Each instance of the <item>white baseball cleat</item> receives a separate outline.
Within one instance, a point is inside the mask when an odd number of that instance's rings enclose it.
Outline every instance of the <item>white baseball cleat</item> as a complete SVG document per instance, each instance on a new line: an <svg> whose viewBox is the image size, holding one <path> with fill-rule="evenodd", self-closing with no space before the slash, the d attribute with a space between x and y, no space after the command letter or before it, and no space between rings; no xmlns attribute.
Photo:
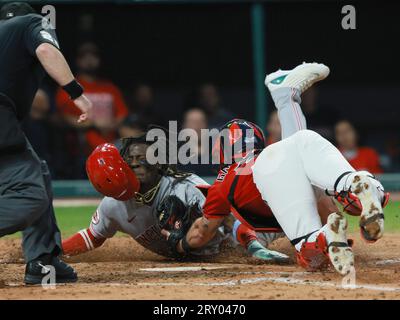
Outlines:
<svg viewBox="0 0 400 320"><path fill-rule="evenodd" d="M346 219L344 215L340 213L333 213L328 216L327 224L326 237L328 249L328 256L334 268L342 275L346 275L351 272L351 269L354 268L354 255L352 250L348 243L347 234L347 228L348 224Z"/></svg>
<svg viewBox="0 0 400 320"><path fill-rule="evenodd" d="M291 88L295 88L302 93L305 91L315 83L324 79L329 75L330 70L326 65L318 63L304 63L291 70L279 70L266 76L265 83L268 89L272 92L277 89L287 87Z"/></svg>
<svg viewBox="0 0 400 320"><path fill-rule="evenodd" d="M376 188L372 177L369 176L368 173L361 172L357 172L352 178L350 190L354 194L355 194L361 203L362 207L361 216L359 226L360 224L361 233L364 239L369 242L374 242L382 237L384 232L384 217L381 198L379 192L380 192L378 188Z"/></svg>

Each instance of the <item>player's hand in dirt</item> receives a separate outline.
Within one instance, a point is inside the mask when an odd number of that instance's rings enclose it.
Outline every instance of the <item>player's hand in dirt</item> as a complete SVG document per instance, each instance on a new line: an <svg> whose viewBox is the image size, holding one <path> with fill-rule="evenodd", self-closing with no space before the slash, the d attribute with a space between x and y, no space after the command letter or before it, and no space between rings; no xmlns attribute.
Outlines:
<svg viewBox="0 0 400 320"><path fill-rule="evenodd" d="M79 123L84 122L89 119L90 113L92 109L92 102L83 94L77 98L74 100L73 100L75 105L82 111L82 113L78 119L77 122Z"/></svg>

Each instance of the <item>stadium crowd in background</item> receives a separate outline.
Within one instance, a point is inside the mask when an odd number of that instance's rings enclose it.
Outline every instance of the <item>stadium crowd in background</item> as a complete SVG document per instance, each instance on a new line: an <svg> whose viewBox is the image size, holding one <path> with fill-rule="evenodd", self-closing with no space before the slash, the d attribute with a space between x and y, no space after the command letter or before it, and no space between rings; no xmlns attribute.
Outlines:
<svg viewBox="0 0 400 320"><path fill-rule="evenodd" d="M154 124L166 126L167 122L161 117L155 105L155 101L153 89L151 86L145 83L137 83L139 84L134 84L128 92L127 96L129 108L130 113L135 115L138 121L146 125Z"/></svg>
<svg viewBox="0 0 400 320"><path fill-rule="evenodd" d="M127 85L122 90L100 72L102 61L99 48L93 42L85 42L77 49L76 66L79 82L84 86L88 96L93 103L93 116L91 121L79 125L76 121L79 111L70 101L66 93L59 89L55 91L47 88L38 91L33 104L31 115L24 124L24 129L38 154L49 163L53 179L86 179L85 162L88 155L98 144L109 142L119 145L119 138L141 134L149 124L153 124L168 127L168 120L179 118L179 129L192 129L200 136L201 129L209 129L218 128L233 118L241 116L235 114L226 106L216 85L210 82L199 84L190 95L182 98L186 106L181 117L177 116L165 117L165 108L160 100L156 105L155 90L151 85L145 82L137 81ZM359 145L359 138L353 124L348 121L341 121L341 115L331 106L321 105L318 101L318 90L312 88L303 95L301 105L307 118L308 126L338 146L347 160L358 170L365 169L375 173L384 172L380 163L380 156L373 148ZM281 140L279 119L276 111L271 111L265 129L268 145ZM213 176L218 168L210 164L183 164L178 167L184 170L194 172L201 176ZM193 146L192 160L199 161L205 154L211 163L210 149L203 149L200 138L197 145ZM392 150L392 154L398 154Z"/></svg>
<svg viewBox="0 0 400 320"><path fill-rule="evenodd" d="M181 165L180 169L191 172L194 172L198 175L203 177L206 176L214 176L218 171L219 166L212 164L211 150L207 147L211 144L203 143L204 135L202 136L201 130L210 128L207 115L204 109L196 107L189 109L184 113L182 121L182 129L192 129L189 133L189 135L194 134L199 138L192 139L188 142L192 141L197 144L190 147L193 153L189 159L193 159L193 164L189 163L190 164ZM201 159L207 159L208 163L202 163Z"/></svg>
<svg viewBox="0 0 400 320"><path fill-rule="evenodd" d="M360 147L358 144L358 134L352 123L347 120L342 120L337 122L335 126L335 138L338 148L342 153L347 160L355 169L360 170L366 170L374 174L378 174L383 172L380 163L379 155L373 148L369 147Z"/></svg>
<svg viewBox="0 0 400 320"><path fill-rule="evenodd" d="M216 86L211 83L207 83L200 86L198 90L198 94L196 103L198 107L204 110L208 119L208 126L210 129L215 128L219 128L236 116L226 108L222 106L222 101Z"/></svg>
<svg viewBox="0 0 400 320"><path fill-rule="evenodd" d="M63 90L59 89L56 96L56 104L59 111L63 116L65 120L72 128L79 129L85 129L86 140L90 152L98 145L106 142L110 142L116 139L118 127L128 114L128 109L121 92L112 82L107 79L99 77L98 73L101 63L101 58L97 46L92 43L85 43L79 47L76 63L77 65L77 78L84 88L87 95L93 104L93 109L90 117L91 121L83 123L77 123L80 112L73 104L66 93Z"/></svg>
<svg viewBox="0 0 400 320"><path fill-rule="evenodd" d="M36 94L33 102L32 107L29 118L23 123L23 129L25 133L30 141L34 149L40 158L49 162L51 156L50 137L51 133L51 129L48 122L49 118L50 106L50 99L47 93L43 90L39 89Z"/></svg>
<svg viewBox="0 0 400 320"><path fill-rule="evenodd" d="M276 110L275 110L270 113L266 127L267 139L267 145L268 145L272 144L281 140L281 125L279 119L278 114Z"/></svg>

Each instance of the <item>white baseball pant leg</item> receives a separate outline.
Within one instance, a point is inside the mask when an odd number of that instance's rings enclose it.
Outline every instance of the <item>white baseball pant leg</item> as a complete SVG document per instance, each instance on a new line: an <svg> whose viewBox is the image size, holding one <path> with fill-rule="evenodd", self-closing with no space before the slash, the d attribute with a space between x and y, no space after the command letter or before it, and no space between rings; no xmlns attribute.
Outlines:
<svg viewBox="0 0 400 320"><path fill-rule="evenodd" d="M328 141L315 132L308 130L301 130L289 137L268 147L262 151L253 167L253 179L263 198L267 202L286 235L291 241L310 234L309 242L315 241L319 233L324 231L317 209L315 196L312 185L325 189L332 190L337 178L345 172L354 170L337 149ZM302 242L295 246L299 250Z"/></svg>

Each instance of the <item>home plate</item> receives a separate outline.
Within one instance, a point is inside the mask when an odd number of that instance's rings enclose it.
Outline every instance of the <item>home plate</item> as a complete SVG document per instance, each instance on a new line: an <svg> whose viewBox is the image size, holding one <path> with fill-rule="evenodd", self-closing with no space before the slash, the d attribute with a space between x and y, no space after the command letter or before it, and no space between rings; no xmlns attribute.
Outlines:
<svg viewBox="0 0 400 320"><path fill-rule="evenodd" d="M197 267L191 266L193 267L172 267L152 268L145 268L139 269L140 271L155 272L192 272L210 270L214 270L227 268L229 267L223 266L203 266Z"/></svg>

